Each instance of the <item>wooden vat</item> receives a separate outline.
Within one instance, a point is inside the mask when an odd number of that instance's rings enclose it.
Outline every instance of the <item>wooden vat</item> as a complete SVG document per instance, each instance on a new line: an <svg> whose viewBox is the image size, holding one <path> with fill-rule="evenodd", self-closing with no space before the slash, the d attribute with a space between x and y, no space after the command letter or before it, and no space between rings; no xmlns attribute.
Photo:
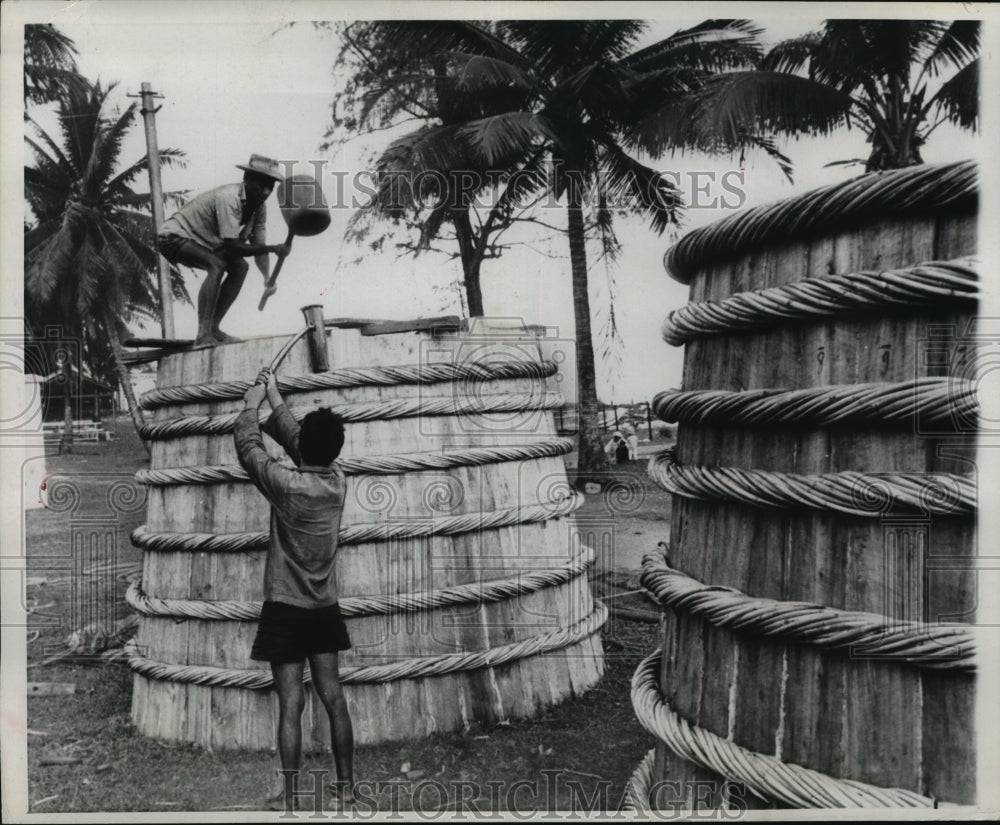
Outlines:
<svg viewBox="0 0 1000 825"><path fill-rule="evenodd" d="M975 458L975 260L977 205L975 165L967 162L870 175L743 213L686 236L666 257L669 272L691 286L689 305L666 318L665 338L686 347L682 390L663 393L653 402L662 418L680 423L676 453L651 461L650 474L674 493L668 561L652 556L644 564L643 581L665 601L662 657L651 657L635 675L633 698L639 718L662 739L634 782L637 804L660 808L893 806L975 801L975 680L970 630L976 611ZM734 588L737 593L706 590L703 585Z"/></svg>
<svg viewBox="0 0 1000 825"><path fill-rule="evenodd" d="M354 647L340 659L358 743L401 739L528 715L592 686L604 669L599 631L606 612L591 597L587 576L592 554L576 540L572 515L576 500L566 481L562 455L572 447L555 433L552 411L560 399L546 390L546 370L533 335L479 329L475 334L421 331L367 336L345 327L326 333L330 371L312 374L306 340L292 346L277 373L293 413L328 405L348 419L342 461L349 479L337 564L342 603ZM241 408L243 386L288 340L278 336L168 356L160 361L158 389L143 399L155 411L148 431L155 438L150 470L138 476L149 488L148 521L132 538L145 551L142 582L129 592L142 617L130 662L135 671L132 716L143 735L222 748L274 748L277 705L266 664L249 660L264 571L268 505L238 469L231 431L205 432ZM311 691L304 718L304 748L329 747L326 715ZM180 433L174 425L181 419L192 426Z"/></svg>

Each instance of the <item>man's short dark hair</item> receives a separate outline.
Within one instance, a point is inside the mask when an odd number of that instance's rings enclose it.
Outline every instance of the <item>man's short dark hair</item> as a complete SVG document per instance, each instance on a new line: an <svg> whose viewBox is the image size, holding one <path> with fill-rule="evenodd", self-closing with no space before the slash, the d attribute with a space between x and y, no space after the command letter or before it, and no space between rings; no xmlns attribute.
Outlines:
<svg viewBox="0 0 1000 825"><path fill-rule="evenodd" d="M328 466L339 456L345 439L343 420L328 408L320 408L307 414L301 422L299 437L299 451L303 463L312 466Z"/></svg>

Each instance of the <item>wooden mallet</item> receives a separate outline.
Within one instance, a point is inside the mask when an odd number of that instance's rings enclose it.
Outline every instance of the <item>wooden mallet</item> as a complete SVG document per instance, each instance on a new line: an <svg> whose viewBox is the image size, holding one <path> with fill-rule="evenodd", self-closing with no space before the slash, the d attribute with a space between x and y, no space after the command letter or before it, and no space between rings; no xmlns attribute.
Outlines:
<svg viewBox="0 0 1000 825"><path fill-rule="evenodd" d="M323 232L332 222L329 208L325 201L320 182L309 175L294 175L278 184L278 196L279 208L289 230L284 244L290 246L295 236L311 236ZM276 282L286 256L279 256L275 268L266 283L264 292L258 306L258 310L263 310L268 298L276 292Z"/></svg>

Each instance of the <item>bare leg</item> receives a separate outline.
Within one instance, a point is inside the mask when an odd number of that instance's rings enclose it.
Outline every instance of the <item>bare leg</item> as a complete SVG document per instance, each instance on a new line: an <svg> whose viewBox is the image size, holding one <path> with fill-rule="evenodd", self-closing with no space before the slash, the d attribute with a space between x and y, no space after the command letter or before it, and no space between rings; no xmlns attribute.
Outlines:
<svg viewBox="0 0 1000 825"><path fill-rule="evenodd" d="M220 293L220 286L224 270L221 266L213 266L207 270L206 278L199 291L198 300L198 330L195 345L213 345L217 343L214 336L215 316Z"/></svg>
<svg viewBox="0 0 1000 825"><path fill-rule="evenodd" d="M278 747L281 766L284 770L299 770L301 762L301 718L305 703L303 685L304 661L291 663L272 663L272 672L279 702ZM277 797L284 808L284 787Z"/></svg>
<svg viewBox="0 0 1000 825"><path fill-rule="evenodd" d="M214 346L217 342L213 331L217 325L214 319L220 299L220 286L228 265L225 260L208 249L188 240L172 253L168 260L174 263L206 271L206 279L199 290L198 299L198 328L196 344Z"/></svg>
<svg viewBox="0 0 1000 825"><path fill-rule="evenodd" d="M336 787L341 801L349 804L355 802L353 764L354 740L353 727L339 675L339 658L336 652L316 654L309 657L311 671L316 691L328 714L331 731L331 747L333 752L338 782Z"/></svg>
<svg viewBox="0 0 1000 825"><path fill-rule="evenodd" d="M226 259L226 276L219 289L212 321L211 335L218 341L227 342L240 340L222 332L219 327L220 322L237 298L243 286L249 267L245 259L237 257Z"/></svg>

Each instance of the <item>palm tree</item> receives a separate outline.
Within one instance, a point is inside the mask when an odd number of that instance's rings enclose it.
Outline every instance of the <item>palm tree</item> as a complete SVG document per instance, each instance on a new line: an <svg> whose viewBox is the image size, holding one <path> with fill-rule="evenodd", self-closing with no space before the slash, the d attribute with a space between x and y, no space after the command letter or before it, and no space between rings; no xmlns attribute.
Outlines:
<svg viewBox="0 0 1000 825"><path fill-rule="evenodd" d="M405 157L413 174L432 164L445 169L502 170L508 175L527 169L530 174L515 176L521 189L543 187L566 205L576 336L579 421L579 480L596 477L608 467L599 431L599 410L588 282L586 213L605 253L612 256L617 246L612 217L621 210L645 214L658 234L677 222L682 206L678 190L654 169L633 157L636 152L658 155L667 148L722 149L756 144L783 161L771 142L747 133L715 135L694 122L674 120L691 96L715 73L755 65L763 52L755 39L761 31L744 20L710 20L636 51L635 46L649 26L640 20L598 20L590 21L502 21L491 26L404 22L379 24L386 43L406 43L405 50L421 54L436 67L435 87L476 102L479 113L462 107L454 121L423 128L401 140L419 148ZM403 75L400 84L411 100L429 87L426 74Z"/></svg>
<svg viewBox="0 0 1000 825"><path fill-rule="evenodd" d="M40 105L58 100L70 90L86 88L86 81L78 74L76 62L77 50L74 41L50 24L25 24L24 73L23 87L25 104L31 103Z"/></svg>
<svg viewBox="0 0 1000 825"><path fill-rule="evenodd" d="M37 139L25 138L34 156L34 165L25 168L25 195L36 222L25 231L25 306L29 327L37 333L44 325L59 325L67 339L78 342L84 360L91 366L110 345L118 382L125 393L134 424L142 424L122 352L121 340L130 321L159 319L160 309L156 277L157 263L150 208L150 194L135 193L131 185L148 167L147 156L119 171L119 157L123 142L136 117L137 103L132 103L124 113L108 116L104 111L113 84L105 88L99 84L85 89L73 89L59 105L58 120L63 140L61 145L36 124ZM191 303L179 271L171 269L171 286L174 298ZM168 148L160 152L161 162L168 165L182 164L183 152ZM64 435L67 448L72 446L71 411L67 405ZM168 193L168 197L179 203L179 193Z"/></svg>
<svg viewBox="0 0 1000 825"><path fill-rule="evenodd" d="M946 122L974 132L978 127L980 23L972 20L827 20L821 30L775 45L755 71L733 73L713 79L685 114L709 132L733 137L740 132L761 130L773 134L826 133L839 126L863 128L872 146L868 158L843 160L836 163L864 163L867 171L899 168L922 163L920 150L936 127Z"/></svg>

